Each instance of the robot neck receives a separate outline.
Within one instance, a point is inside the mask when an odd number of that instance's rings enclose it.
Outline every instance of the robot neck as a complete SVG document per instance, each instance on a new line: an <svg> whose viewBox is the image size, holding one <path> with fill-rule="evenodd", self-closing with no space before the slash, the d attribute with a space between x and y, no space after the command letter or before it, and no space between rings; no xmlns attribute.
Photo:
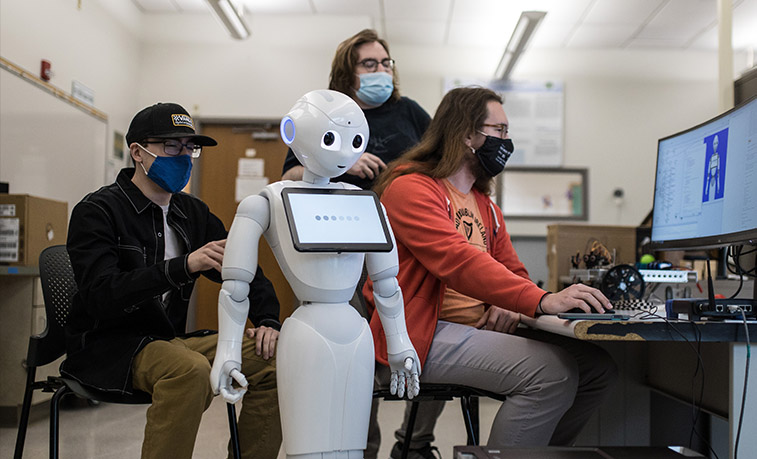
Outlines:
<svg viewBox="0 0 757 459"><path fill-rule="evenodd" d="M316 185L325 185L329 183L329 178L320 176L315 174L306 168L303 173L303 177L302 180L309 183Z"/></svg>

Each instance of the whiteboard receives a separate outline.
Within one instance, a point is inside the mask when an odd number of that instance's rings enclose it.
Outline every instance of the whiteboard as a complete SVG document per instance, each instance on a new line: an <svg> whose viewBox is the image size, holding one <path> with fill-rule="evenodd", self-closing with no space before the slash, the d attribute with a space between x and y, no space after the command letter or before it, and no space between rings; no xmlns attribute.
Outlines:
<svg viewBox="0 0 757 459"><path fill-rule="evenodd" d="M95 190L104 184L108 121L90 113L73 103L53 94L49 88L62 92L56 88L35 81L36 77L20 76L2 65L0 69L0 181L9 183L9 191L13 194L26 194L68 202L68 213L88 193Z"/></svg>

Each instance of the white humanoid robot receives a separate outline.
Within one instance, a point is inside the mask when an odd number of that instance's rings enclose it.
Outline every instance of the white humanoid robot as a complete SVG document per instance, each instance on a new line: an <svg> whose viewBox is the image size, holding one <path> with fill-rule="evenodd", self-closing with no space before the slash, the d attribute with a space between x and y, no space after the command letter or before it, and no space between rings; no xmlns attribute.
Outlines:
<svg viewBox="0 0 757 459"><path fill-rule="evenodd" d="M720 156L718 151L719 140L717 134L713 140L713 153L710 158L708 167L707 184L706 192L708 201L714 200L720 191Z"/></svg>
<svg viewBox="0 0 757 459"><path fill-rule="evenodd" d="M248 310L247 292L257 266L259 237L264 235L295 294L302 303L282 326L277 352L277 377L285 453L289 458L362 458L366 444L374 374L374 349L372 335L367 323L349 303L361 276L364 260L368 274L373 282L375 303L387 337L392 389L411 398L418 394L420 369L418 357L406 331L403 296L397 281L398 261L394 239L383 209L374 194L343 183L330 183L329 178L339 176L349 169L365 150L369 131L364 115L356 103L344 94L328 90L307 92L281 121L281 135L305 168L302 181L282 181L268 185L259 195L249 196L240 203L227 240L222 271L224 281L219 297L219 342L211 374L211 385L230 402L238 401L245 391L246 381L240 371L242 335ZM232 388L232 379L242 387Z"/></svg>

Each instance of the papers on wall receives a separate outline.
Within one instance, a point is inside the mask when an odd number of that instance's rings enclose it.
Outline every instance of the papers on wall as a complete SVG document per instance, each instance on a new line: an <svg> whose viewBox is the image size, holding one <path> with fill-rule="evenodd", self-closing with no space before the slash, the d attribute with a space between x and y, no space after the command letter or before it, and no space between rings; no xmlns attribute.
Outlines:
<svg viewBox="0 0 757 459"><path fill-rule="evenodd" d="M265 159L259 158L240 158L238 161L238 174L236 178L235 195L236 202L241 202L245 197L259 193L268 183L268 178L264 176Z"/></svg>
<svg viewBox="0 0 757 459"><path fill-rule="evenodd" d="M445 82L445 93L455 87L468 86L482 86L491 89L500 95L504 101L503 106L509 121L510 137L516 149L508 162L508 166L562 166L564 153L563 135L564 123L564 100L563 83L559 81L515 81L503 82L456 78L447 78Z"/></svg>

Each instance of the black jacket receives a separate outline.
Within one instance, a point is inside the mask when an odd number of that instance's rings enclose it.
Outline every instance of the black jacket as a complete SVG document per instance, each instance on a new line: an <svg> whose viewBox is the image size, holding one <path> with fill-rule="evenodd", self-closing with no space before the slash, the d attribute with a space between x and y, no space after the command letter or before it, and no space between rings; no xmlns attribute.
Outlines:
<svg viewBox="0 0 757 459"><path fill-rule="evenodd" d="M186 248L184 255L164 261L164 234L162 209L147 198L131 181L135 169L122 169L114 183L88 195L74 207L69 227L67 246L79 291L75 297L66 327L68 356L61 367L62 374L75 378L85 384L102 389L131 393L132 389L130 373L133 357L150 341L158 339L168 340L185 335L188 304L197 276L187 271L187 255L211 241L227 238L227 232L223 224L202 201L191 195L180 193L172 195L167 220ZM251 284L249 319L257 326L264 325L279 329L279 304L272 285L259 268ZM216 282L222 282L220 272L209 270L201 274ZM170 291L165 305L161 295ZM213 332L204 330L192 334L207 334Z"/></svg>

